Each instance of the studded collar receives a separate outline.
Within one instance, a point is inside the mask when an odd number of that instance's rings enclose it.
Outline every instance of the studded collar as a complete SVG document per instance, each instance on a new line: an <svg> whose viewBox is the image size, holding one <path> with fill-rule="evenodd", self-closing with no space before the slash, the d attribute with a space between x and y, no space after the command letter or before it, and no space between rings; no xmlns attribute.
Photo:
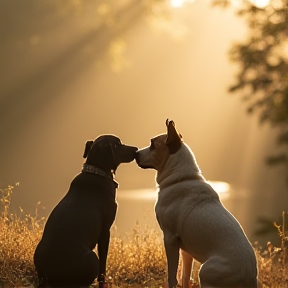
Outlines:
<svg viewBox="0 0 288 288"><path fill-rule="evenodd" d="M102 176L102 177L110 179L114 184L117 189L119 185L117 181L115 181L115 180L112 175L114 174L110 173L107 173L103 170L97 167L95 167L91 165L84 163L83 166L82 172L85 172Z"/></svg>

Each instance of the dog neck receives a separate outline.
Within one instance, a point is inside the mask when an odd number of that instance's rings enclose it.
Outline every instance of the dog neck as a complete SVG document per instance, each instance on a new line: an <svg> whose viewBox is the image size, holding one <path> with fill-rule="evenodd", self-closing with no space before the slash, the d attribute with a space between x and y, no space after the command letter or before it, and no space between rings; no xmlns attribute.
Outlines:
<svg viewBox="0 0 288 288"><path fill-rule="evenodd" d="M112 172L108 173L101 169L97 167L90 165L84 162L82 172L84 172L98 175L106 178L110 180L114 183L116 189L119 185L115 180Z"/></svg>
<svg viewBox="0 0 288 288"><path fill-rule="evenodd" d="M185 143L177 152L169 157L162 168L157 171L156 177L156 181L160 189L177 183L182 182L189 180L205 180L205 179L197 163L194 155L190 148Z"/></svg>
<svg viewBox="0 0 288 288"><path fill-rule="evenodd" d="M191 180L202 180L204 181L205 179L201 173L202 172L198 172L192 175L182 175L178 177L176 177L170 176L163 179L160 178L158 174L158 172L156 176L156 181L158 185L159 188L162 189L180 182L183 182ZM159 181L159 177L160 179Z"/></svg>

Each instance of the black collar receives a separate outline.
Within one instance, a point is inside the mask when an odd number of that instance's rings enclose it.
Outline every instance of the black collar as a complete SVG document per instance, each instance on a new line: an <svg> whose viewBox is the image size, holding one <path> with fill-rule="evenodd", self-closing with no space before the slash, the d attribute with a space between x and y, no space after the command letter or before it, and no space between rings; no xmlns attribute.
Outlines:
<svg viewBox="0 0 288 288"><path fill-rule="evenodd" d="M118 189L118 184L114 179L112 175L114 174L110 173L107 173L103 170L101 169L85 163L84 162L82 172L85 172L94 174L99 175L101 176L110 179L114 184L116 189L117 187Z"/></svg>

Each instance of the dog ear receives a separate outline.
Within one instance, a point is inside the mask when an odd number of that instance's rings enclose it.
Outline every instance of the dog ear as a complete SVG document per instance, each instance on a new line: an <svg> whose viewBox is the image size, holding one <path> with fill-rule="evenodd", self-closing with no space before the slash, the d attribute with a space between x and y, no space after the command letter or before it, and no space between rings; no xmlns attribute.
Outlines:
<svg viewBox="0 0 288 288"><path fill-rule="evenodd" d="M182 137L182 136L177 130L175 126L174 121L167 119L166 121L167 133L166 145L168 146L171 154L173 154L177 152L180 147L182 142L183 142Z"/></svg>
<svg viewBox="0 0 288 288"><path fill-rule="evenodd" d="M86 158L88 155L89 151L90 151L92 146L94 142L95 141L90 140L92 141L87 141L85 146L84 155L83 153L83 158Z"/></svg>

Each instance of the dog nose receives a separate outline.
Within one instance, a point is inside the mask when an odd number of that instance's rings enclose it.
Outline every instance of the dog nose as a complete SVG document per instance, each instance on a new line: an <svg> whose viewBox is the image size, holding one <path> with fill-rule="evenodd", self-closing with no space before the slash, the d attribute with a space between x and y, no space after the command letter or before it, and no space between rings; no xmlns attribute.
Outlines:
<svg viewBox="0 0 288 288"><path fill-rule="evenodd" d="M134 153L134 157L136 157L136 154L139 149L137 147L133 147Z"/></svg>
<svg viewBox="0 0 288 288"><path fill-rule="evenodd" d="M130 146L131 150L130 149L131 155L133 158L134 160L136 158L136 154L138 150L138 147L132 146Z"/></svg>
<svg viewBox="0 0 288 288"><path fill-rule="evenodd" d="M135 154L135 159L137 164L138 164L139 158L139 150L137 150Z"/></svg>

